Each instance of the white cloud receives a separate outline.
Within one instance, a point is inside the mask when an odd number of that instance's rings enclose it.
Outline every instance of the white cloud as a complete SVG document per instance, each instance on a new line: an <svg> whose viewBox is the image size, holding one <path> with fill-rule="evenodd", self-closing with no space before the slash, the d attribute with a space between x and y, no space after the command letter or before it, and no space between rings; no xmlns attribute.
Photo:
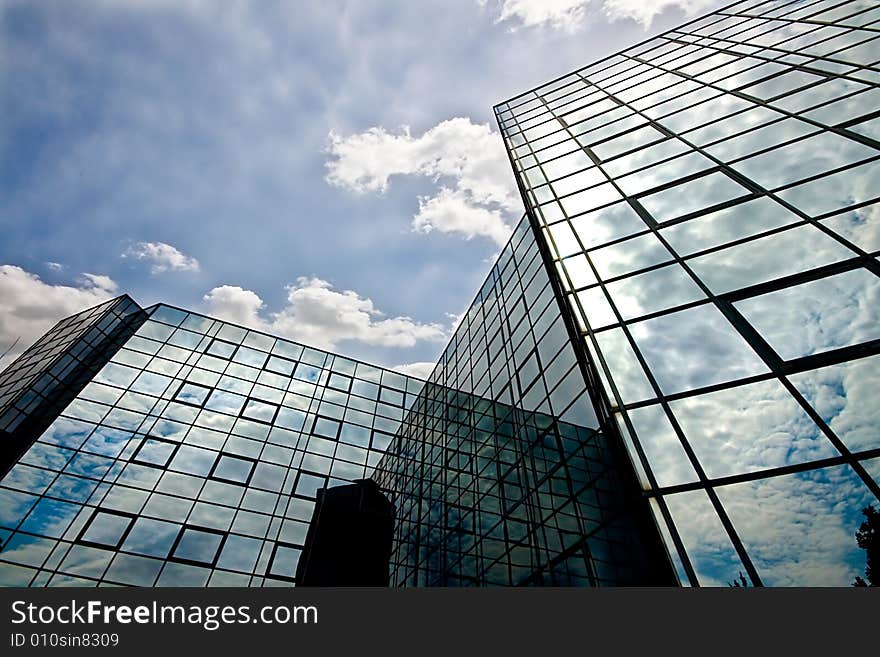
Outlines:
<svg viewBox="0 0 880 657"><path fill-rule="evenodd" d="M419 197L419 211L412 221L412 227L415 231L429 233L435 230L446 233L459 232L469 239L478 236L487 236L501 246L508 241L511 228L504 220L501 212L472 204L466 194L459 191L443 187L435 197Z"/></svg>
<svg viewBox="0 0 880 657"><path fill-rule="evenodd" d="M255 293L237 286L224 285L211 290L204 298L209 313L220 318L299 341L318 348L333 349L341 341L352 340L385 347L411 347L422 341L438 342L446 340L448 336L446 328L436 323L423 324L406 317L385 318L369 298L365 298L350 290L336 291L329 282L317 278L299 277L295 284L287 286L287 298L285 306L279 312L265 313L264 301Z"/></svg>
<svg viewBox="0 0 880 657"><path fill-rule="evenodd" d="M201 268L197 259L186 255L173 246L162 242L140 242L127 249L121 257L130 257L151 262L151 273L155 274L167 271L197 271Z"/></svg>
<svg viewBox="0 0 880 657"><path fill-rule="evenodd" d="M415 363L404 364L393 367L394 370L400 373L426 380L430 376L437 363L429 362L413 362Z"/></svg>
<svg viewBox="0 0 880 657"><path fill-rule="evenodd" d="M84 287L92 289L105 291L109 293L115 292L118 288L117 284L109 277L105 275L99 275L88 273L83 273L80 277L79 281Z"/></svg>
<svg viewBox="0 0 880 657"><path fill-rule="evenodd" d="M603 12L612 20L630 19L642 24L647 29L651 24L654 18L669 8L678 8L688 16L692 16L718 3L714 0L603 0Z"/></svg>
<svg viewBox="0 0 880 657"><path fill-rule="evenodd" d="M37 276L13 265L0 265L0 354L19 340L6 356L0 366L8 364L59 320L111 298L117 289L116 283L104 275L82 274L77 286L51 285L44 282Z"/></svg>
<svg viewBox="0 0 880 657"><path fill-rule="evenodd" d="M516 21L527 27L541 25L570 32L575 30L583 23L588 5L592 4L592 0L503 0L496 22L502 22L508 20Z"/></svg>
<svg viewBox="0 0 880 657"><path fill-rule="evenodd" d="M61 271L64 269L64 265L60 263L56 262L49 261L45 263L47 267L51 270L56 271Z"/></svg>
<svg viewBox="0 0 880 657"><path fill-rule="evenodd" d="M649 28L654 18L669 8L678 8L689 16L718 3L713 0L501 0L500 6L496 5L498 12L496 22L510 21L524 27L543 26L568 32L574 32L584 25L591 14L603 13L609 21L630 20L640 23L645 29Z"/></svg>
<svg viewBox="0 0 880 657"><path fill-rule="evenodd" d="M451 181L452 187L442 185L436 196L420 198L420 211L411 224L414 230L426 232L435 229L444 232L461 232L469 239L477 235L487 236L501 244L505 243L511 229L507 219L520 211L521 204L500 135L485 124L473 124L470 119L458 117L440 122L420 136L414 138L406 125L397 135L381 127L373 127L361 133L343 137L331 131L326 180L331 184L361 192L385 192L389 186L389 179L396 175L419 175L428 177L437 183ZM452 210L464 212L465 217L454 216Z"/></svg>

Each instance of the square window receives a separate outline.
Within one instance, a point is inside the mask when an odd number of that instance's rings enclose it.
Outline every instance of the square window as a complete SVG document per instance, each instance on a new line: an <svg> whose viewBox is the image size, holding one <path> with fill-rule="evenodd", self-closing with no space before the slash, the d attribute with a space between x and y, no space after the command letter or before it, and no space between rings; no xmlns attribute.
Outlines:
<svg viewBox="0 0 880 657"><path fill-rule="evenodd" d="M230 535L226 541L217 565L221 568L249 573L253 571L261 550L262 540L235 535Z"/></svg>
<svg viewBox="0 0 880 657"><path fill-rule="evenodd" d="M201 407L208 397L213 388L187 382L184 382L178 390L173 400L193 406Z"/></svg>
<svg viewBox="0 0 880 657"><path fill-rule="evenodd" d="M335 373L331 373L329 378L328 385L331 388L342 391L347 393L350 388L352 379L347 376Z"/></svg>
<svg viewBox="0 0 880 657"><path fill-rule="evenodd" d="M219 460L217 461L211 474L211 478L227 481L234 483L247 484L254 468L255 462L249 459L245 459L222 454Z"/></svg>
<svg viewBox="0 0 880 657"><path fill-rule="evenodd" d="M297 365L294 375L295 378L313 383L317 383L320 377L321 369L305 363L301 362Z"/></svg>
<svg viewBox="0 0 880 657"><path fill-rule="evenodd" d="M147 437L143 441L137 451L132 458L132 461L161 467L165 467L172 457L178 447L178 443L151 437Z"/></svg>
<svg viewBox="0 0 880 657"><path fill-rule="evenodd" d="M398 406L403 406L403 393L397 390L387 388L383 386L381 390L380 401Z"/></svg>
<svg viewBox="0 0 880 657"><path fill-rule="evenodd" d="M237 348L237 345L218 339L214 339L209 346L207 350L208 354L221 358L227 359L231 359Z"/></svg>
<svg viewBox="0 0 880 657"><path fill-rule="evenodd" d="M186 527L173 551L173 558L184 561L213 564L220 547L224 543L225 534L209 530Z"/></svg>
<svg viewBox="0 0 880 657"><path fill-rule="evenodd" d="M321 436L336 439L340 426L340 422L332 419L321 417L317 417L315 423L312 433Z"/></svg>
<svg viewBox="0 0 880 657"><path fill-rule="evenodd" d="M274 420L276 414L278 410L278 405L265 402L257 399L249 398L240 416L257 421L271 424Z"/></svg>
<svg viewBox="0 0 880 657"><path fill-rule="evenodd" d="M163 558L167 557L181 529L180 525L168 522L142 517L137 519L124 542L122 550L153 557Z"/></svg>
<svg viewBox="0 0 880 657"><path fill-rule="evenodd" d="M268 355L264 352L253 349L249 347L241 346L234 356L233 360L238 363L257 368L262 368L266 362Z"/></svg>
<svg viewBox="0 0 880 657"><path fill-rule="evenodd" d="M291 376L297 364L296 362L288 359L272 355L268 360L265 366L265 370L286 376Z"/></svg>
<svg viewBox="0 0 880 657"><path fill-rule="evenodd" d="M215 389L205 405L205 408L237 416L241 411L247 398L245 396L222 390Z"/></svg>
<svg viewBox="0 0 880 657"><path fill-rule="evenodd" d="M111 547L115 548L119 545L128 532L133 520L132 516L103 511L96 511L91 518L78 540L83 543Z"/></svg>
<svg viewBox="0 0 880 657"><path fill-rule="evenodd" d="M297 567L302 551L298 548L278 543L273 554L269 571L271 575L287 579L294 579Z"/></svg>
<svg viewBox="0 0 880 657"><path fill-rule="evenodd" d="M317 476L306 472L300 472L295 491L296 494L314 499L318 490L325 487L327 482L326 477Z"/></svg>
<svg viewBox="0 0 880 657"><path fill-rule="evenodd" d="M171 463L170 468L171 469L202 477L207 476L211 470L218 455L216 452L187 445L181 445Z"/></svg>

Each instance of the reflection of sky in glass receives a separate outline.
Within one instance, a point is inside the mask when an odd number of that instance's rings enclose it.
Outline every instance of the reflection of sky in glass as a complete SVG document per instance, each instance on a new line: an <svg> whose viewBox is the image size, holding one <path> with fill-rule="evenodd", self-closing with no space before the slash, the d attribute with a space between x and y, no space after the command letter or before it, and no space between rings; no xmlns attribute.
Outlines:
<svg viewBox="0 0 880 657"><path fill-rule="evenodd" d="M880 425L880 356L874 356L793 375L789 379L816 411L850 450L858 451L880 447L880 435L877 430Z"/></svg>
<svg viewBox="0 0 880 657"><path fill-rule="evenodd" d="M697 490L667 496L664 498L701 586L725 586L737 579L745 570L705 491Z"/></svg>
<svg viewBox="0 0 880 657"><path fill-rule="evenodd" d="M743 339L713 305L702 305L696 307L634 324L631 328L635 339L664 392L669 393L692 389L764 372L766 367Z"/></svg>
<svg viewBox="0 0 880 657"><path fill-rule="evenodd" d="M864 268L851 271L784 289L734 304L784 359L793 359L880 338L880 278Z"/></svg>
<svg viewBox="0 0 880 657"><path fill-rule="evenodd" d="M776 586L847 586L864 570L865 560L864 551L858 548L854 535L862 520L861 509L876 499L847 465L720 487L716 490L765 585Z"/></svg>
<svg viewBox="0 0 880 657"><path fill-rule="evenodd" d="M805 412L775 378L767 381L670 402L671 408L709 477L718 477L799 463L838 455L836 451Z"/></svg>
<svg viewBox="0 0 880 657"><path fill-rule="evenodd" d="M651 216L642 220L624 202L568 219L586 252L582 256L558 209L546 216L561 222L550 230L566 259L556 265L571 279L568 299L605 387L614 386L624 406L651 400L655 396L614 312L618 311L663 395L672 395L668 406L708 478L732 477L839 456L834 440L810 419L811 406L850 451L880 448L880 381L872 341L880 339L880 282L833 233L871 254L880 248L880 216L873 201L880 196L880 162L866 162L879 151L856 137L880 138L880 120L863 118L876 111L878 91L854 80L833 77L844 67L821 60L810 63L831 77L791 67L792 58L772 63L732 53L752 51L751 45L735 45L723 54L698 45L665 45L654 51L649 44L637 47L642 63L621 58L606 60L579 73L632 108L618 106L594 90L592 107L584 100L563 106L556 84L536 91L549 105L543 116L566 114L577 143L587 146L624 193ZM861 483L844 467L765 481L732 484L721 489L765 583L851 583L852 548ZM728 584L743 570L704 491L666 496L701 583ZM877 60L879 41L835 53L871 35L794 22L745 26L741 17L723 18L724 34L735 41L746 39L864 64ZM697 477L661 403L625 410L636 433L628 444L639 444L660 487L692 483ZM773 547L774 535L761 535L759 507L743 513L744 500L762 496L785 531L797 536L789 562ZM789 363L785 375L810 407L790 394L779 377L727 388L730 382L767 374L774 357L767 344L784 360L822 355L824 368L802 371L811 361ZM807 534L830 551L824 564L818 549L803 548L814 573L794 562ZM720 302L699 304L703 293L673 258L676 253ZM498 113L506 128L528 119L515 100ZM797 276L846 261L860 267L799 281ZM770 102L770 108L699 85L700 81ZM803 17L814 11L794 3L773 12ZM828 127L852 122L845 130L831 131L781 111L801 113ZM793 498L815 506L815 518L808 523ZM846 361L839 349L863 346L858 360ZM595 194L568 186L570 204ZM581 157L562 143L554 148L571 162ZM834 20L858 8L820 13L821 20ZM837 502L821 479L837 477ZM822 222L812 225L782 203ZM694 396L695 388L716 387L722 389ZM718 30L704 21L700 35ZM751 199L762 188L779 192ZM766 285L747 298L741 290ZM553 198L546 193L538 198L549 208ZM588 265L592 265L605 287L599 287ZM645 123L654 118L665 132ZM682 139L706 150L693 151ZM695 76L685 82L678 71Z"/></svg>

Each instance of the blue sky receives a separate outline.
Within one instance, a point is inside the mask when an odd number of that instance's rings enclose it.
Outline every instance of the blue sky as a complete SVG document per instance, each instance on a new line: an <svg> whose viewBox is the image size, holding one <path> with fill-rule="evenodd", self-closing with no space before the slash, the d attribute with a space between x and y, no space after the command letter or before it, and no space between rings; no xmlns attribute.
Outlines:
<svg viewBox="0 0 880 657"><path fill-rule="evenodd" d="M197 310L387 366L429 363L443 350L456 315L468 306L522 208L492 115L493 104L723 4L710 0L449 0L442 2L211 2L199 0L116 0L21 2L0 0L0 251L0 353L20 338L0 367L60 318L123 291L144 305L161 301Z"/></svg>

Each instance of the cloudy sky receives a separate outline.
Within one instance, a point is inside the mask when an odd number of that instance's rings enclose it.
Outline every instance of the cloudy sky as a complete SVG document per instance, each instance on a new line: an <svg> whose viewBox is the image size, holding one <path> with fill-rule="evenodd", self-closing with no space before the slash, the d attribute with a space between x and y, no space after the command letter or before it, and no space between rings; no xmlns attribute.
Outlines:
<svg viewBox="0 0 880 657"><path fill-rule="evenodd" d="M523 208L491 113L493 104L725 3L708 0L447 0L443 2L247 2L196 0L116 0L20 2L0 0L0 353L9 350L2 367L59 318L125 291L143 305L165 301L380 364L419 372L442 351L456 316L468 305Z"/></svg>

